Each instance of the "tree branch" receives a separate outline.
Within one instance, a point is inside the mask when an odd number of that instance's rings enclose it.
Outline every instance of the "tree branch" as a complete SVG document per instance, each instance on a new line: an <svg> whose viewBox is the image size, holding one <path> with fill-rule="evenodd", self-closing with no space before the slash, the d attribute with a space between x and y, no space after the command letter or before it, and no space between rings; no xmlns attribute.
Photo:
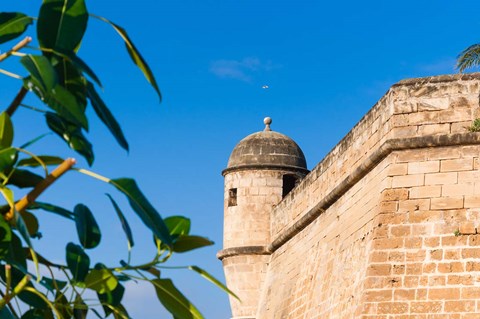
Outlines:
<svg viewBox="0 0 480 319"><path fill-rule="evenodd" d="M12 117L14 113L22 102L25 96L28 92L28 91L23 85L15 97L15 98L6 110L5 112L11 117Z"/></svg>
<svg viewBox="0 0 480 319"><path fill-rule="evenodd" d="M32 40L32 38L27 36L8 51L4 53L0 54L0 62L1 62L10 56L15 52L16 52L20 50L29 44Z"/></svg>
<svg viewBox="0 0 480 319"><path fill-rule="evenodd" d="M21 212L27 208L31 204L35 201L38 196L42 193L53 183L61 176L73 167L76 162L76 160L72 158L68 158L61 164L51 172L48 176L35 186L33 190L32 190L15 204L15 209L17 212ZM10 208L10 211L5 214L4 218L8 221L12 220L14 216L14 210Z"/></svg>

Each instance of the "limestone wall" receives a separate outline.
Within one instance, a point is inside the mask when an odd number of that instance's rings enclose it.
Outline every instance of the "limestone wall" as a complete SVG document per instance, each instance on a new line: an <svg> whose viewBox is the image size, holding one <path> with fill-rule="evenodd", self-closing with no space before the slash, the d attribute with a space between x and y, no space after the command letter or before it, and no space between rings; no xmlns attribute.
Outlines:
<svg viewBox="0 0 480 319"><path fill-rule="evenodd" d="M363 318L367 319L434 318L480 318L480 302L476 300L480 297L480 247L480 235L476 235L480 222L480 133L468 133L467 128L479 114L480 75L447 76L407 80L394 85L351 131L271 213L269 259L265 282L262 289L256 318Z"/></svg>

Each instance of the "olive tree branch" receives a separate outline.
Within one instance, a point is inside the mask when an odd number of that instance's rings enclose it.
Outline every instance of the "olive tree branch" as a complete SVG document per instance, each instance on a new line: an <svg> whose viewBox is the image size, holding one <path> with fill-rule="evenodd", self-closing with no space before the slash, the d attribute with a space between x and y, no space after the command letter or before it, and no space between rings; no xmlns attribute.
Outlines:
<svg viewBox="0 0 480 319"><path fill-rule="evenodd" d="M22 212L24 210L31 204L35 201L38 196L42 193L53 183L66 172L71 169L76 162L76 160L72 158L68 158L61 164L56 168L44 179L39 183L25 196L16 203L14 209L10 209L4 216L5 220L10 221L14 216L14 211Z"/></svg>

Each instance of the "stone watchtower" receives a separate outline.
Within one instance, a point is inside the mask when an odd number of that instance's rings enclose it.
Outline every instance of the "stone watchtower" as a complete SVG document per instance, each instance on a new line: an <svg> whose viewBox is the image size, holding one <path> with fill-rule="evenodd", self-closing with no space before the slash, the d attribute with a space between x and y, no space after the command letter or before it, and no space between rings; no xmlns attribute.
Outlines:
<svg viewBox="0 0 480 319"><path fill-rule="evenodd" d="M224 249L219 252L217 256L222 261L228 287L240 297L241 303L230 296L233 318L241 319L255 318L262 285L265 278L266 269L270 253L267 249L270 239L271 214L273 207L282 200L308 172L303 152L293 140L286 136L270 129L271 119L268 117L263 120L266 126L264 130L247 136L237 144L230 156L227 167L222 173L225 179L224 194Z"/></svg>

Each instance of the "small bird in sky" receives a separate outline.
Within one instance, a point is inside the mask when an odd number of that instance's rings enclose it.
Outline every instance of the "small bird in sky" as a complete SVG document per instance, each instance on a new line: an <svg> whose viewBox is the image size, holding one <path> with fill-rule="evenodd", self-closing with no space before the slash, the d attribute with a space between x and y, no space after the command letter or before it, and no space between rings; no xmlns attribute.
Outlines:
<svg viewBox="0 0 480 319"><path fill-rule="evenodd" d="M264 85L263 84L262 89L267 89L270 87L268 85Z"/></svg>

